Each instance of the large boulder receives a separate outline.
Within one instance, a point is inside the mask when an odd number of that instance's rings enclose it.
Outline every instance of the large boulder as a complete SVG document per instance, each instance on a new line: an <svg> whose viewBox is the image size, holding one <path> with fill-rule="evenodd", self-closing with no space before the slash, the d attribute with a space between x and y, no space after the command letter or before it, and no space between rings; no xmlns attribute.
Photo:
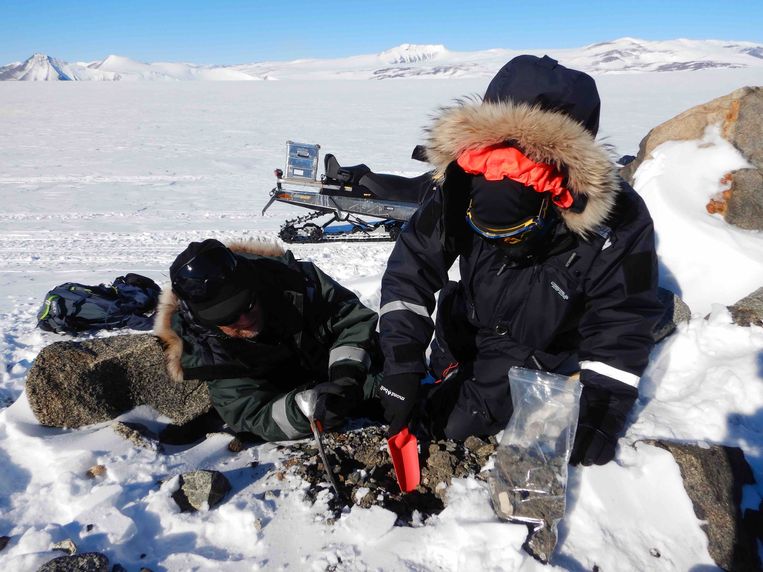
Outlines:
<svg viewBox="0 0 763 572"><path fill-rule="evenodd" d="M763 130L763 87L743 87L729 94L688 110L652 129L641 141L637 158L621 169L621 175L632 184L635 172L644 160L651 158L651 152L663 142L701 139L707 127L711 125L719 125L723 137L739 150L753 168L740 170L730 173L726 181L730 186L718 200L708 195L708 208L710 212L722 214L727 222L746 229L763 230Z"/></svg>
<svg viewBox="0 0 763 572"><path fill-rule="evenodd" d="M693 505L695 514L708 538L708 550L715 563L724 570L742 571L761 570L755 531L750 529L751 518L743 518L741 509L742 489L746 485L755 483L752 471L740 448L713 445L703 446L657 440L647 442L670 452L678 464L686 491Z"/></svg>
<svg viewBox="0 0 763 572"><path fill-rule="evenodd" d="M211 409L211 403L206 383L196 380L174 381L167 375L162 347L158 338L149 334L122 335L79 342L56 342L44 348L37 357L27 377L26 390L31 408L40 423L48 426L73 428L109 420L139 405L148 405L180 425Z"/></svg>

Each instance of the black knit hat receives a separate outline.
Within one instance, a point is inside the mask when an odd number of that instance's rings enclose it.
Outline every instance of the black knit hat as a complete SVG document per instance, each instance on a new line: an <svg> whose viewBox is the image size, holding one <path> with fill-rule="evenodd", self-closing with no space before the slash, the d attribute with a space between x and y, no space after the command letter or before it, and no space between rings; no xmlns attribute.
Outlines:
<svg viewBox="0 0 763 572"><path fill-rule="evenodd" d="M491 81L485 93L483 101L492 103L511 101L515 103L525 103L551 111L560 111L582 124L594 137L599 129L600 101L595 82L591 77L583 72L564 67L555 60L547 56L540 58L530 55L523 55L514 58L504 65Z"/></svg>
<svg viewBox="0 0 763 572"><path fill-rule="evenodd" d="M192 242L184 251L180 253L170 267L170 275L173 291L186 302L199 322L208 326L226 325L234 322L250 308L255 298L253 285L246 281L238 258L220 242L214 239L207 239L201 242Z"/></svg>
<svg viewBox="0 0 763 572"><path fill-rule="evenodd" d="M469 209L469 220L476 231L488 237L499 230L518 224L539 215L546 193L539 193L531 188L509 179L504 179L497 181L489 181L481 176L473 176L471 184L471 203Z"/></svg>

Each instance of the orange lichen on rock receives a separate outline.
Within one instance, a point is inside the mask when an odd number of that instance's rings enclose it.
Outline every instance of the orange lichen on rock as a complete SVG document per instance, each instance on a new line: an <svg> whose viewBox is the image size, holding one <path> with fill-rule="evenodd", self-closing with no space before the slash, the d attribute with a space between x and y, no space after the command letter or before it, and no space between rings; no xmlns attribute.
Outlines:
<svg viewBox="0 0 763 572"><path fill-rule="evenodd" d="M738 120L741 104L740 99L732 99L728 108L725 114L722 130L724 139L730 140L730 136Z"/></svg>
<svg viewBox="0 0 763 572"><path fill-rule="evenodd" d="M706 209L709 214L719 214L723 215L726 213L728 206L728 202L731 197L731 190L724 190L720 195L720 197L716 198L711 198L709 203L706 205Z"/></svg>

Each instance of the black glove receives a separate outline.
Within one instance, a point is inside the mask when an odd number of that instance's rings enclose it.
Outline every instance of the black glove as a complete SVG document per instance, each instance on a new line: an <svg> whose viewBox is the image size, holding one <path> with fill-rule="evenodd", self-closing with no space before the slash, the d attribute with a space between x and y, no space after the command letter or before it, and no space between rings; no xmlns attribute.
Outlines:
<svg viewBox="0 0 763 572"><path fill-rule="evenodd" d="M598 387L584 386L582 391L578 426L569 464L576 465L581 463L585 466L606 464L614 458L617 442L623 431L629 413L638 395L637 389L620 383L615 391L607 390Z"/></svg>
<svg viewBox="0 0 763 572"><path fill-rule="evenodd" d="M317 398L314 418L322 424L325 429L331 429L340 426L362 400L362 388L356 380L350 377L342 377L332 381L319 384L313 388L317 394Z"/></svg>
<svg viewBox="0 0 763 572"><path fill-rule="evenodd" d="M378 396L384 410L384 416L389 424L388 436L393 436L409 424L414 409L417 402L421 375L413 373L407 373L388 376L384 378L378 389Z"/></svg>

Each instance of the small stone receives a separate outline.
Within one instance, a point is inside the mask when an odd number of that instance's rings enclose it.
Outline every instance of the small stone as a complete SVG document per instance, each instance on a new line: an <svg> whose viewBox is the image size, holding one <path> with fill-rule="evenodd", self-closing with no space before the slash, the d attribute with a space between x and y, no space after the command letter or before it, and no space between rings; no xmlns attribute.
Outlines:
<svg viewBox="0 0 763 572"><path fill-rule="evenodd" d="M220 503L231 488L229 481L223 474L217 471L203 470L198 470L180 475L180 488L173 493L172 497L183 512L201 510L205 505L210 509Z"/></svg>
<svg viewBox="0 0 763 572"><path fill-rule="evenodd" d="M0 536L0 551L1 551L6 547L10 540L10 536Z"/></svg>
<svg viewBox="0 0 763 572"><path fill-rule="evenodd" d="M478 448L475 453L479 460L483 461L492 455L496 451L496 446L492 444L485 444Z"/></svg>
<svg viewBox="0 0 763 572"><path fill-rule="evenodd" d="M661 554L658 549L654 548L651 548L649 552L650 552L650 555L656 558L660 558L661 556Z"/></svg>
<svg viewBox="0 0 763 572"><path fill-rule="evenodd" d="M73 555L77 553L77 547L75 543L70 539L66 539L53 545L52 550L55 550L67 552L69 555Z"/></svg>
<svg viewBox="0 0 763 572"><path fill-rule="evenodd" d="M52 559L39 568L37 572L109 572L109 560L104 554L93 552L75 555L63 556Z"/></svg>
<svg viewBox="0 0 763 572"><path fill-rule="evenodd" d="M255 530L259 532L262 530L263 526L262 520L258 518L256 520L255 518L254 524Z"/></svg>
<svg viewBox="0 0 763 572"><path fill-rule="evenodd" d="M280 471L276 471L274 475L277 481L283 481L285 477L284 472Z"/></svg>
<svg viewBox="0 0 763 572"><path fill-rule="evenodd" d="M86 471L86 477L92 479L105 474L107 470L104 465L95 465Z"/></svg>
<svg viewBox="0 0 763 572"><path fill-rule="evenodd" d="M132 443L137 447L156 450L158 448L156 444L146 439L140 431L134 427L122 422L114 422L111 427L116 433Z"/></svg>
<svg viewBox="0 0 763 572"><path fill-rule="evenodd" d="M87 524L86 526L86 530L87 532L91 532L93 530L94 526L93 524Z"/></svg>
<svg viewBox="0 0 763 572"><path fill-rule="evenodd" d="M483 440L475 436L469 436L464 442L464 447L470 451L475 452L486 443Z"/></svg>
<svg viewBox="0 0 763 572"><path fill-rule="evenodd" d="M246 446L242 440L235 438L229 442L227 446L228 450L234 453L238 453L244 450Z"/></svg>

